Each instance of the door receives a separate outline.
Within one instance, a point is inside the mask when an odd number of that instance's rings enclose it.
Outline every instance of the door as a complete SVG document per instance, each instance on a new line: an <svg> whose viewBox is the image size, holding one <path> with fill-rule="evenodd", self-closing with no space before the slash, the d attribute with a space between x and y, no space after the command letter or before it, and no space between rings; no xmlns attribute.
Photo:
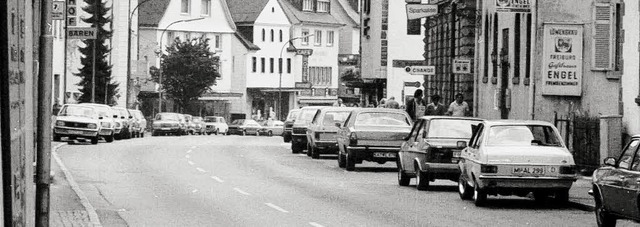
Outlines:
<svg viewBox="0 0 640 227"><path fill-rule="evenodd" d="M509 29L503 29L502 33L502 44L503 46L499 54L501 59L499 60L501 65L501 69L500 92L500 103L501 119L508 119L509 117L510 100L509 99L510 92L508 87L509 83L509 39ZM503 54L506 55L504 62L502 58Z"/></svg>
<svg viewBox="0 0 640 227"><path fill-rule="evenodd" d="M484 124L480 124L477 126L472 126L473 133L468 145L461 153L460 168L461 166L461 174L468 179L472 177L471 172L473 165L477 163L478 155L480 146L482 143L484 132Z"/></svg>
<svg viewBox="0 0 640 227"><path fill-rule="evenodd" d="M629 181L634 176L631 173L630 169L632 162L640 144L640 140L634 138L624 149L617 164L617 168L611 170L602 177L601 180L602 187L601 188L602 195L604 199L604 205L607 210L621 214L625 214L629 213L631 209L630 206L632 203L628 195Z"/></svg>
<svg viewBox="0 0 640 227"><path fill-rule="evenodd" d="M640 149L637 149L632 163L629 171L625 173L626 182L623 183L623 187L624 189L622 201L626 201L623 206L624 211L623 215L636 218L636 219L640 218L640 213L638 201L638 196L640 193Z"/></svg>
<svg viewBox="0 0 640 227"><path fill-rule="evenodd" d="M415 172L413 161L416 156L416 152L418 151L419 141L418 141L420 130L425 121L426 120L420 120L415 123L407 141L406 141L404 145L404 149L401 149L401 154L398 156L402 158L403 169L409 172Z"/></svg>

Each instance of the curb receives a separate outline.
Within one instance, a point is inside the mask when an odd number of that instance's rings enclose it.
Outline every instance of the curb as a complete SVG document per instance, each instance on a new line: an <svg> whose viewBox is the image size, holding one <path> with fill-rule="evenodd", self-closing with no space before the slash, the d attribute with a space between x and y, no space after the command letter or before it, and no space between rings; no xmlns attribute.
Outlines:
<svg viewBox="0 0 640 227"><path fill-rule="evenodd" d="M572 201L569 201L567 202L568 206L584 211L591 212L595 211L595 207L594 206L581 203Z"/></svg>
<svg viewBox="0 0 640 227"><path fill-rule="evenodd" d="M88 199L75 180L60 158L58 156L57 149L67 144L60 144L55 146L52 150L51 155L58 165L64 174L66 179L73 190L79 198L81 203L85 209L89 217L89 219L92 225L98 227L102 227L98 216L94 207L90 203Z"/></svg>

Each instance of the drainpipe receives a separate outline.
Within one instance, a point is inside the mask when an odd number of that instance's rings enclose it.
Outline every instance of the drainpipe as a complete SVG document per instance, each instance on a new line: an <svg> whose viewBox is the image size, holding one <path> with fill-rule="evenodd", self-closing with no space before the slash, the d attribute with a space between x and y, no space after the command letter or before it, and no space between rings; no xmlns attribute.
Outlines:
<svg viewBox="0 0 640 227"><path fill-rule="evenodd" d="M532 22L531 43L527 44L533 47L529 57L534 61L535 61L536 52L537 48L535 48L537 43L537 38L536 40L537 32L537 22L538 14L537 16L538 8L538 1L534 0L532 4L532 17L531 24ZM535 67L530 67L530 74L529 81L530 79L529 100L529 109L530 119L533 120L535 119L535 76L534 71L535 73Z"/></svg>

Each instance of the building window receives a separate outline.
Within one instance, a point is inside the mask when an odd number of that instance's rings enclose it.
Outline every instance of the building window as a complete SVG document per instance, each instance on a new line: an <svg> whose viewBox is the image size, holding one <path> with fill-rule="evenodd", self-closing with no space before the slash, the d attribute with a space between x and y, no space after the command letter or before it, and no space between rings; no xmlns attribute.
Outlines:
<svg viewBox="0 0 640 227"><path fill-rule="evenodd" d="M274 58L270 58L270 73L274 73Z"/></svg>
<svg viewBox="0 0 640 227"><path fill-rule="evenodd" d="M321 45L322 37L322 31L320 30L316 30L315 33L315 45Z"/></svg>
<svg viewBox="0 0 640 227"><path fill-rule="evenodd" d="M327 46L333 46L334 42L334 31L327 31Z"/></svg>
<svg viewBox="0 0 640 227"><path fill-rule="evenodd" d="M301 39L301 45L308 45L309 43L309 30L305 29L303 30L302 31L301 37L305 37Z"/></svg>
<svg viewBox="0 0 640 227"><path fill-rule="evenodd" d="M210 16L211 6L211 0L202 0L201 3L201 15L206 16Z"/></svg>
<svg viewBox="0 0 640 227"><path fill-rule="evenodd" d="M291 67L292 69L291 64L291 58L287 58L287 73L290 74L291 72Z"/></svg>
<svg viewBox="0 0 640 227"><path fill-rule="evenodd" d="M411 20L407 20L407 35L420 35L421 33L421 19L415 19Z"/></svg>
<svg viewBox="0 0 640 227"><path fill-rule="evenodd" d="M264 57L262 58L261 59L261 73L265 73L265 68L266 62Z"/></svg>
<svg viewBox="0 0 640 227"><path fill-rule="evenodd" d="M254 72L254 74L257 70L257 59L256 57L252 57L252 72Z"/></svg>
<svg viewBox="0 0 640 227"><path fill-rule="evenodd" d="M270 31L271 42L274 42L274 31L272 28Z"/></svg>
<svg viewBox="0 0 640 227"><path fill-rule="evenodd" d="M279 58L278 63L278 71L281 75L283 72L283 59L281 58Z"/></svg>
<svg viewBox="0 0 640 227"><path fill-rule="evenodd" d="M279 42L283 42L283 34L282 30L279 30Z"/></svg>
<svg viewBox="0 0 640 227"><path fill-rule="evenodd" d="M317 12L329 12L330 8L330 4L329 0L317 0Z"/></svg>
<svg viewBox="0 0 640 227"><path fill-rule="evenodd" d="M215 40L214 47L217 49L221 49L221 44L222 40L221 35L217 34L215 35L214 36Z"/></svg>
<svg viewBox="0 0 640 227"><path fill-rule="evenodd" d="M331 85L331 79L332 81L331 74L331 67L309 67L309 71L310 81L312 85L321 86L327 86Z"/></svg>
<svg viewBox="0 0 640 227"><path fill-rule="evenodd" d="M181 13L184 14L189 14L190 12L190 0L181 0Z"/></svg>
<svg viewBox="0 0 640 227"><path fill-rule="evenodd" d="M621 3L610 4L609 2L596 2L593 8L594 29L592 47L593 45L592 52L592 70L605 71L622 71L623 67L622 51L622 47L624 39L623 20L624 8Z"/></svg>
<svg viewBox="0 0 640 227"><path fill-rule="evenodd" d="M262 40L264 43L266 39L265 38L266 34L265 33L265 29L262 29Z"/></svg>
<svg viewBox="0 0 640 227"><path fill-rule="evenodd" d="M303 5L302 10L305 11L313 11L313 0L303 0Z"/></svg>

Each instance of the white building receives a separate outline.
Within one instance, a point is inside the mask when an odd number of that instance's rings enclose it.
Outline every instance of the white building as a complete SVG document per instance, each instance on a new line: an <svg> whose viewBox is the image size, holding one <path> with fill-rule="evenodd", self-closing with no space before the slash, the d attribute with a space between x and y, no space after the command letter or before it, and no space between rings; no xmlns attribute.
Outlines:
<svg viewBox="0 0 640 227"><path fill-rule="evenodd" d="M640 63L639 42L638 21L640 21L639 8L638 1L625 1L624 4L625 11L622 24L624 31L624 41L622 50L624 62L623 69L623 76L621 77L623 109L623 124L625 129L623 133L629 136L640 134L640 77L637 73L640 71L639 64ZM613 102L617 100L610 100Z"/></svg>

